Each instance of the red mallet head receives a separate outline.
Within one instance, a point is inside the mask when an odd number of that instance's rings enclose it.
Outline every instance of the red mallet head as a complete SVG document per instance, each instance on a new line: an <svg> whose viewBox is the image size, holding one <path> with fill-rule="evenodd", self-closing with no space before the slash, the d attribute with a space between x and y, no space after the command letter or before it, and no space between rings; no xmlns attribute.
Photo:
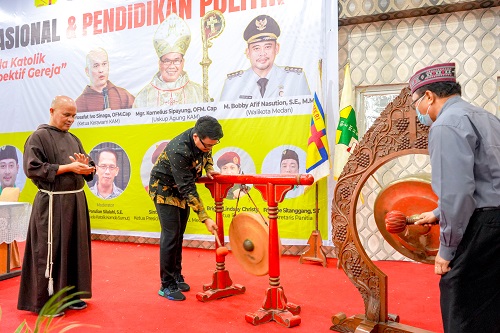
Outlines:
<svg viewBox="0 0 500 333"><path fill-rule="evenodd" d="M216 250L216 254L219 256L226 256L229 252L229 250L225 247L218 247Z"/></svg>
<svg viewBox="0 0 500 333"><path fill-rule="evenodd" d="M386 229L389 233L391 233L395 234L403 232L406 228L407 223L406 216L404 213L399 211L393 210L394 211L389 211L386 215L385 219Z"/></svg>

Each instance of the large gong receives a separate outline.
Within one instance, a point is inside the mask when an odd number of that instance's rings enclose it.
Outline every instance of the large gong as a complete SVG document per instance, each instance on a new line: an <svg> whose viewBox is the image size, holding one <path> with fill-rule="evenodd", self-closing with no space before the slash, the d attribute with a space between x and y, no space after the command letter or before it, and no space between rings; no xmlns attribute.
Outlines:
<svg viewBox="0 0 500 333"><path fill-rule="evenodd" d="M430 174L424 173L406 177L393 181L380 191L374 203L374 217L379 230L387 242L399 252L407 257L417 261L428 263L433 263L439 247L439 225L425 226L411 224L403 227L401 232L397 233L388 232L386 225L387 221L387 214L394 211L401 212L404 216L411 217L417 216L422 213L434 210L437 206L437 197L432 190L430 180Z"/></svg>

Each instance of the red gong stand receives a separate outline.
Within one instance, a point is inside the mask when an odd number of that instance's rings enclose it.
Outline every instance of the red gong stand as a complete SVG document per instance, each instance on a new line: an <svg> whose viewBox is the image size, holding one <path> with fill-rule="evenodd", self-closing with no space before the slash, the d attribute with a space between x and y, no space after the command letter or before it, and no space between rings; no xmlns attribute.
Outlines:
<svg viewBox="0 0 500 333"><path fill-rule="evenodd" d="M223 216L223 201L229 189L235 184L253 184L268 204L269 222L269 287L266 292L266 296L262 308L254 312L247 313L245 317L246 321L254 325L262 324L273 320L287 327L293 327L300 324L300 306L292 303L288 303L283 288L280 284L280 246L277 220L278 216L278 204L283 201L286 193L297 185L312 185L314 181L313 176L308 174L286 175L282 174L276 175L216 175L213 179L202 177L198 179L198 183L204 183L211 193L215 201L216 221L218 228L218 236L222 243L224 239ZM228 272L225 268L225 257L216 254L216 270L214 274L212 283L203 286L204 292L197 293L197 300L206 301L243 293L246 287L239 285L233 285Z"/></svg>

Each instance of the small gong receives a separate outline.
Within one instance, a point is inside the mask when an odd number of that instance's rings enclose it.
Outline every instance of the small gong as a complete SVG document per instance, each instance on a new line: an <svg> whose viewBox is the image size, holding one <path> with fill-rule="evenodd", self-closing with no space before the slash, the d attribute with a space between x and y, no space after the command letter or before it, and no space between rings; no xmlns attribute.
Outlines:
<svg viewBox="0 0 500 333"><path fill-rule="evenodd" d="M259 276L267 274L269 267L269 230L267 224L269 222L257 213L244 213L236 214L229 227L229 236L232 252L236 259L246 272Z"/></svg>

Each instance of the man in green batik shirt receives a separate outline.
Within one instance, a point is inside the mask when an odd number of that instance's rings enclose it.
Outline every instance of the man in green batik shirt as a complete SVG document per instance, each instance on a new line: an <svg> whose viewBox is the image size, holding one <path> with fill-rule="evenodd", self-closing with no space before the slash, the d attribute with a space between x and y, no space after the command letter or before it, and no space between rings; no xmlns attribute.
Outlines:
<svg viewBox="0 0 500 333"><path fill-rule="evenodd" d="M199 118L194 127L187 130L179 135L169 142L157 159L150 174L149 191L150 197L154 201L161 225L160 246L160 265L161 287L158 294L170 300L179 301L185 300L185 296L181 292L190 290L190 286L185 282L182 273L182 248L183 238L190 212L190 207L197 213L200 221L204 223L209 233L214 233L217 229L216 223L208 216L196 188L196 180L202 175L203 169L210 178L215 174L220 174L213 169L212 149L223 136L222 127L214 117L204 116Z"/></svg>

